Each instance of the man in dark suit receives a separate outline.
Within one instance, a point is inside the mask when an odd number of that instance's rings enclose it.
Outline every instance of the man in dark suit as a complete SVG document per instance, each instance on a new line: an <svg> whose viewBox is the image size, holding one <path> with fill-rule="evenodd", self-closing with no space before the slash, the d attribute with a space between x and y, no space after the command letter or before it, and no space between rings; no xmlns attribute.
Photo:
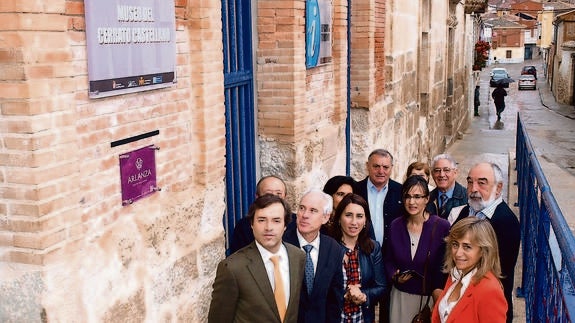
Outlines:
<svg viewBox="0 0 575 323"><path fill-rule="evenodd" d="M237 222L234 228L233 234L232 234L228 253L230 255L254 241L254 236L252 231L251 224L247 216ZM256 186L255 198L268 194L276 195L284 199L286 198L286 186L284 181L279 177L272 175L261 177Z"/></svg>
<svg viewBox="0 0 575 323"><path fill-rule="evenodd" d="M456 182L458 171L457 164L453 157L447 154L441 154L434 157L432 161L431 173L437 187L430 192L429 201L426 208L429 213L437 215L447 220L447 218L453 207L455 207L467 204L467 192L464 186Z"/></svg>
<svg viewBox="0 0 575 323"><path fill-rule="evenodd" d="M507 322L512 322L513 314L512 294L514 279L514 271L519 252L520 240L520 225L517 217L509 207L502 199L501 192L503 185L503 176L500 167L492 163L478 163L472 167L467 178L468 206L463 206L453 209L448 220L454 223L468 216L475 216L488 219L492 226L496 234L503 278L501 280L504 290L504 294L508 304L507 318Z"/></svg>
<svg viewBox="0 0 575 323"><path fill-rule="evenodd" d="M402 184L390 179L393 167L393 157L390 152L384 149L376 149L369 154L366 166L368 176L363 180L358 182L354 192L364 198L368 203L371 217L370 234L373 239L378 241L382 245L382 250L386 250L386 242L389 236L389 230L392 221L403 214L404 210L402 203ZM389 322L389 290L385 295L380 303L380 323ZM388 282L389 287L392 282Z"/></svg>
<svg viewBox="0 0 575 323"><path fill-rule="evenodd" d="M296 226L289 226L283 237L284 241L299 247L307 253L309 248L309 256L306 260L306 267L309 267L307 262L311 261L312 277L308 283L304 277L299 306L299 323L313 323L326 321L327 296L331 288L343 288L343 286L337 286L337 282L342 281L342 274L343 249L335 240L328 236L320 233L320 229L329 220L332 209L332 200L331 196L318 190L311 190L303 195L297 210Z"/></svg>
<svg viewBox="0 0 575 323"><path fill-rule="evenodd" d="M252 225L255 241L219 263L213 287L212 298L208 315L208 322L214 323L243 322L259 322L296 323L298 318L298 306L303 278L305 261L305 253L293 246L282 242L282 236L291 217L290 209L286 202L278 196L269 194L258 197L250 207L248 216Z"/></svg>
<svg viewBox="0 0 575 323"><path fill-rule="evenodd" d="M402 187L400 183L390 179L393 167L393 157L390 152L384 149L376 149L369 154L366 164L368 175L366 178L358 182L353 192L363 197L368 203L372 220L370 232L372 238L380 243L383 251L385 249L385 243L392 220L402 215L403 211L401 192Z"/></svg>

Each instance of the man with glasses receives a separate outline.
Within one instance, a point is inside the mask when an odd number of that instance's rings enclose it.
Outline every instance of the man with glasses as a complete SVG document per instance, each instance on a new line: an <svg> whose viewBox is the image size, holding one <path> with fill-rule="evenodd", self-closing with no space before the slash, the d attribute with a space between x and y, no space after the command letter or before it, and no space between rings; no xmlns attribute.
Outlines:
<svg viewBox="0 0 575 323"><path fill-rule="evenodd" d="M437 187L431 191L429 201L427 205L427 209L431 214L435 214L446 220L452 208L457 206L466 205L468 201L466 188L460 184L456 182L458 171L456 161L448 154L439 154L433 158L431 171L433 179Z"/></svg>

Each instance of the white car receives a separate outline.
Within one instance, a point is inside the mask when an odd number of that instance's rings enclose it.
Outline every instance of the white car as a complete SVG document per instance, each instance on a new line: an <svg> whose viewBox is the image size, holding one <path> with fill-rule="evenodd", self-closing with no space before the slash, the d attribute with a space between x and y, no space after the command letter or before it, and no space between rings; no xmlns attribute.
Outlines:
<svg viewBox="0 0 575 323"><path fill-rule="evenodd" d="M518 84L518 90L529 89L536 90L536 79L534 75L528 74L524 74L519 77Z"/></svg>

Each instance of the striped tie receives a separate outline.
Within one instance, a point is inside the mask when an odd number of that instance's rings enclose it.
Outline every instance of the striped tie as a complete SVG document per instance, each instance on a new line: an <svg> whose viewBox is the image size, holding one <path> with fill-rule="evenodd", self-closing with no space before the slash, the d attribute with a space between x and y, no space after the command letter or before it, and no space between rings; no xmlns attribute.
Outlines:
<svg viewBox="0 0 575 323"><path fill-rule="evenodd" d="M443 215L445 211L445 206L448 199L448 196L444 193L443 192L440 196L440 215Z"/></svg>

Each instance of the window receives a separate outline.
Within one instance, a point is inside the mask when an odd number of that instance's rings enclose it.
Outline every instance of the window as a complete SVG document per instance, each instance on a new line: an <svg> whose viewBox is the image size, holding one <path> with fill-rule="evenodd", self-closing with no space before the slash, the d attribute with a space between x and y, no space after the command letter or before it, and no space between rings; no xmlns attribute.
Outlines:
<svg viewBox="0 0 575 323"><path fill-rule="evenodd" d="M511 50L507 50L506 53L506 58L512 58L512 52Z"/></svg>

